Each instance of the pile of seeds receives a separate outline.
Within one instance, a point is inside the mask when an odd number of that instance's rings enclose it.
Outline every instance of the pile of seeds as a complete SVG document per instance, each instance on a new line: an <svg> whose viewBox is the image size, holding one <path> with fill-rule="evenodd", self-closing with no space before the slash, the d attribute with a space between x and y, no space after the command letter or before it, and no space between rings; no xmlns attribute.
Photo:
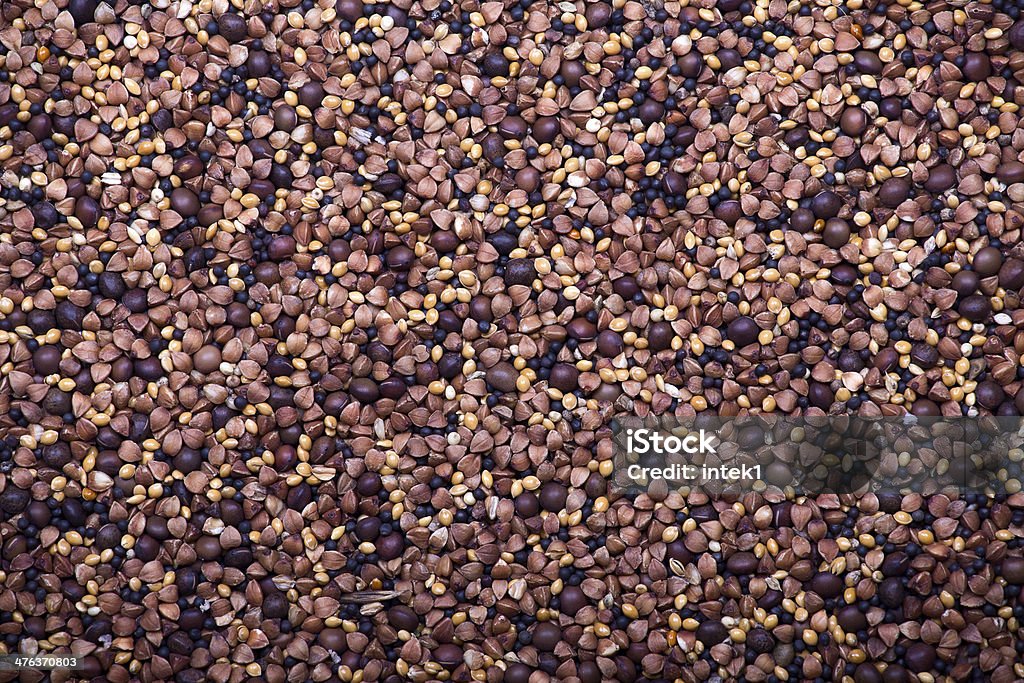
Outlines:
<svg viewBox="0 0 1024 683"><path fill-rule="evenodd" d="M1024 245L1024 15L1016 0L391 0L6 0L0 3L0 652L76 654L82 667L57 678L105 681L477 681L515 683L630 681L996 681L1024 680L1024 496L870 495L622 496L609 489L615 416L769 413L951 416L1018 415L1024 410Z"/></svg>

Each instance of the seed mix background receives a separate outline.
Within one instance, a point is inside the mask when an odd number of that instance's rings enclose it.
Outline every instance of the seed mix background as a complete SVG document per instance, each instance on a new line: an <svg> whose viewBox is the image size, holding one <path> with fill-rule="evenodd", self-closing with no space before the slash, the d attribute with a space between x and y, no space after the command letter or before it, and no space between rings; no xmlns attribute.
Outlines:
<svg viewBox="0 0 1024 683"><path fill-rule="evenodd" d="M713 414L1018 415L1024 408L1021 386L1024 188L1024 22L1015 0L728 0L573 2L406 0L366 5L356 0L3 0L0 20L0 650L77 654L80 670L21 674L24 681L505 681L1021 681L1024 497L884 495L792 497L620 496L611 491L610 421L618 415Z"/></svg>

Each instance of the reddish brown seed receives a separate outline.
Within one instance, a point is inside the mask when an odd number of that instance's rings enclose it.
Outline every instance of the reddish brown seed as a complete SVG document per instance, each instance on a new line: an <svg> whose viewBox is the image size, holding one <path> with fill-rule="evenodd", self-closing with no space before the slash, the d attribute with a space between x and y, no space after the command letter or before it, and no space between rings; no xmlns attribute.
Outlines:
<svg viewBox="0 0 1024 683"><path fill-rule="evenodd" d="M983 277L986 277L998 273L1003 263L1003 258L1001 252L997 249L993 247L985 247L976 253L973 260L973 266L976 272Z"/></svg>
<svg viewBox="0 0 1024 683"><path fill-rule="evenodd" d="M848 135L856 137L861 135L868 127L869 120L867 115L862 108L855 107L845 108L840 118L840 127L842 131Z"/></svg>
<svg viewBox="0 0 1024 683"><path fill-rule="evenodd" d="M221 353L219 349L212 345L205 345L198 350L194 357L194 365L197 370L203 373L208 373L216 371L219 367L221 360Z"/></svg>

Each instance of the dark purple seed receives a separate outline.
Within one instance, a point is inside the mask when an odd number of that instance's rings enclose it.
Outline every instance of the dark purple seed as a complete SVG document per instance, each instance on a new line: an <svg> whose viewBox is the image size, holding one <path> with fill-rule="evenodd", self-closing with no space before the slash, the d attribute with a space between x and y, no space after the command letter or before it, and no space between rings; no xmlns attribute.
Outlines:
<svg viewBox="0 0 1024 683"><path fill-rule="evenodd" d="M55 226L60 219L60 215L52 203L44 201L36 204L31 208L31 212L37 227L48 228Z"/></svg>
<svg viewBox="0 0 1024 683"><path fill-rule="evenodd" d="M747 647L751 648L755 652L761 654L770 652L775 648L776 644L775 638L765 628L754 628L747 633L746 642Z"/></svg>
<svg viewBox="0 0 1024 683"><path fill-rule="evenodd" d="M754 320L747 316L740 316L730 322L727 328L727 338L735 344L737 348L742 348L756 342L760 333L760 329Z"/></svg>
<svg viewBox="0 0 1024 683"><path fill-rule="evenodd" d="M1012 258L1006 260L1001 267L998 274L999 285L1008 290L1018 290L1024 287L1024 261Z"/></svg>
<svg viewBox="0 0 1024 683"><path fill-rule="evenodd" d="M492 52L485 55L483 59L482 68L483 73L490 77L508 76L510 65L508 60L501 54L496 52Z"/></svg>
<svg viewBox="0 0 1024 683"><path fill-rule="evenodd" d="M743 58L737 50L731 49L719 49L715 54L718 58L722 66L720 70L727 71L741 65L743 62Z"/></svg>
<svg viewBox="0 0 1024 683"><path fill-rule="evenodd" d="M568 490L564 485L551 481L544 484L541 488L538 496L541 506L546 510L550 512L557 512L564 509L568 494Z"/></svg>
<svg viewBox="0 0 1024 683"><path fill-rule="evenodd" d="M728 559L726 563L727 570L739 576L751 575L755 573L759 565L759 561L753 553L745 551L741 551L733 554Z"/></svg>
<svg viewBox="0 0 1024 683"><path fill-rule="evenodd" d="M992 68L991 61L988 55L978 52L972 52L965 55L964 61L964 65L962 70L967 79L976 82L982 82L989 78L992 74Z"/></svg>
<svg viewBox="0 0 1024 683"><path fill-rule="evenodd" d="M361 541L373 541L378 538L382 522L378 517L368 517L356 522L355 536Z"/></svg>
<svg viewBox="0 0 1024 683"><path fill-rule="evenodd" d="M181 187L172 191L170 198L171 208L185 218L196 216L200 210L201 206L198 196L193 192L187 188Z"/></svg>
<svg viewBox="0 0 1024 683"><path fill-rule="evenodd" d="M924 188L931 192L943 192L953 187L956 183L957 179L955 170L950 164L941 163L930 169L928 178L924 184Z"/></svg>
<svg viewBox="0 0 1024 683"><path fill-rule="evenodd" d="M722 643L728 638L728 628L719 621L712 618L701 622L696 631L696 638L708 649L715 645Z"/></svg>
<svg viewBox="0 0 1024 683"><path fill-rule="evenodd" d="M310 81L300 87L297 95L300 102L312 111L321 106L325 93L322 83L314 81Z"/></svg>
<svg viewBox="0 0 1024 683"><path fill-rule="evenodd" d="M55 320L58 326L62 329L76 330L77 331L82 330L84 320L87 313L87 309L77 306L69 300L64 300L57 304L54 313Z"/></svg>
<svg viewBox="0 0 1024 683"><path fill-rule="evenodd" d="M498 131L501 136L506 139L522 140L528 134L529 126L521 116L508 116L498 124Z"/></svg>
<svg viewBox="0 0 1024 683"><path fill-rule="evenodd" d="M395 271L404 272L408 271L416 259L414 251L405 245L397 245L389 250L385 258L387 265Z"/></svg>
<svg viewBox="0 0 1024 683"><path fill-rule="evenodd" d="M61 358L62 352L57 346L51 345L46 345L38 348L33 354L33 365L37 373L45 376L59 372L59 365Z"/></svg>
<svg viewBox="0 0 1024 683"><path fill-rule="evenodd" d="M913 404L910 411L915 416L930 417L941 416L941 408L932 400L924 398L918 398Z"/></svg>
<svg viewBox="0 0 1024 683"><path fill-rule="evenodd" d="M560 606L559 611L563 614L570 616L574 615L580 610L593 603L590 600L579 587L570 585L565 587L559 595Z"/></svg>
<svg viewBox="0 0 1024 683"><path fill-rule="evenodd" d="M374 189L379 192L386 195L390 195L404 187L405 182L399 174L389 172L381 175L373 184Z"/></svg>
<svg viewBox="0 0 1024 683"><path fill-rule="evenodd" d="M816 220L814 212L810 209L801 207L795 210L790 217L790 228L801 233L806 233L813 230Z"/></svg>
<svg viewBox="0 0 1024 683"><path fill-rule="evenodd" d="M597 29L604 28L610 21L612 14L612 8L610 3L591 3L586 5L585 16L589 29Z"/></svg>
<svg viewBox="0 0 1024 683"><path fill-rule="evenodd" d="M963 317L972 322L981 322L987 319L992 313L992 306L988 297L980 295L971 295L962 299L958 307L958 311Z"/></svg>
<svg viewBox="0 0 1024 683"><path fill-rule="evenodd" d="M182 180L188 180L200 176L204 172L205 166L198 156L189 154L175 161L174 168L174 173L179 176Z"/></svg>
<svg viewBox="0 0 1024 683"><path fill-rule="evenodd" d="M978 402L981 406L990 410L994 410L1005 400L1006 396L1004 389L997 383L991 380L985 380L978 384L975 391L976 397Z"/></svg>
<svg viewBox="0 0 1024 683"><path fill-rule="evenodd" d="M884 576L889 577L897 577L905 575L910 566L910 559L908 555L898 551L886 556L883 560L879 569Z"/></svg>
<svg viewBox="0 0 1024 683"><path fill-rule="evenodd" d="M290 188L294 180L288 164L274 164L271 168L268 178L275 188ZM376 230L373 234L379 234ZM267 194L273 194L272 192Z"/></svg>
<svg viewBox="0 0 1024 683"><path fill-rule="evenodd" d="M366 497L374 496L382 489L382 483L380 475L375 472L366 472L361 475L357 481L357 485L356 489L359 494Z"/></svg>
<svg viewBox="0 0 1024 683"><path fill-rule="evenodd" d="M854 683L883 683L883 679L881 674L873 664L865 662L858 665L854 672Z"/></svg>
<svg viewBox="0 0 1024 683"><path fill-rule="evenodd" d="M170 536L167 521L164 517L154 516L147 517L145 527L146 533L150 536L158 541L167 540Z"/></svg>
<svg viewBox="0 0 1024 683"><path fill-rule="evenodd" d="M44 113L40 113L31 117L26 127L28 131L36 140L41 142L50 138L53 132L53 126L51 117Z"/></svg>
<svg viewBox="0 0 1024 683"><path fill-rule="evenodd" d="M648 97L640 106L638 110L638 115L641 121L645 125L649 125L661 121L665 114L665 108L662 103Z"/></svg>
<svg viewBox="0 0 1024 683"><path fill-rule="evenodd" d="M867 620L865 616L856 605L847 605L840 608L836 613L837 620L840 626L848 633L855 633L867 628Z"/></svg>
<svg viewBox="0 0 1024 683"><path fill-rule="evenodd" d="M1017 161L1009 161L998 165L996 172L996 176L998 180L1005 184L1012 184L1024 182L1024 163Z"/></svg>
<svg viewBox="0 0 1024 683"><path fill-rule="evenodd" d="M902 580L896 577L891 577L883 580L878 588L878 596L883 605L890 608L902 607L905 596L905 591Z"/></svg>
<svg viewBox="0 0 1024 683"><path fill-rule="evenodd" d="M95 200L87 196L82 196L76 202L74 215L82 223L84 227L95 227L100 216L100 206Z"/></svg>
<svg viewBox="0 0 1024 683"><path fill-rule="evenodd" d="M558 363L550 371L548 385L565 393L572 392L578 388L579 371L573 365L565 363Z"/></svg>
<svg viewBox="0 0 1024 683"><path fill-rule="evenodd" d="M159 554L161 545L157 540L147 535L143 535L137 539L134 548L135 555L140 560L147 562L155 560Z"/></svg>
<svg viewBox="0 0 1024 683"><path fill-rule="evenodd" d="M399 629L407 631L411 633L416 631L420 623L420 619L413 609L404 605L397 605L387 610L388 622L393 626Z"/></svg>
<svg viewBox="0 0 1024 683"><path fill-rule="evenodd" d="M100 528L97 533L95 541L97 546L101 549L106 549L113 548L120 545L123 535L116 524L107 524Z"/></svg>
<svg viewBox="0 0 1024 683"><path fill-rule="evenodd" d="M1011 45L1018 50L1024 50L1024 20L1020 20L1013 24L1007 33Z"/></svg>
<svg viewBox="0 0 1024 683"><path fill-rule="evenodd" d="M734 226L738 220L742 217L742 209L739 202L735 200L728 200L720 203L715 208L714 213L715 217L730 226Z"/></svg>
<svg viewBox="0 0 1024 683"><path fill-rule="evenodd" d="M694 141L697 134L697 130L691 126L682 125L672 139L672 142L676 145L684 147L690 146Z"/></svg>
<svg viewBox="0 0 1024 683"><path fill-rule="evenodd" d="M552 652L562 639L562 631L555 623L549 622L542 622L537 624L532 635L532 643L540 652Z"/></svg>
<svg viewBox="0 0 1024 683"><path fill-rule="evenodd" d="M223 207L217 204L208 204L199 211L197 217L197 221L200 226L210 226L224 218Z"/></svg>
<svg viewBox="0 0 1024 683"><path fill-rule="evenodd" d="M448 643L440 645L433 651L432 658L437 662L447 667L453 668L463 663L464 654L462 648L456 645Z"/></svg>
<svg viewBox="0 0 1024 683"><path fill-rule="evenodd" d="M469 318L474 321L479 322L490 322L494 320L494 317L492 309L491 300L485 296L479 295L471 300L469 307ZM461 329L461 322L458 328Z"/></svg>
<svg viewBox="0 0 1024 683"><path fill-rule="evenodd" d="M504 393L508 393L516 391L516 383L519 376L519 373L510 362L502 361L489 368L486 372L486 380L488 384L495 389Z"/></svg>
<svg viewBox="0 0 1024 683"><path fill-rule="evenodd" d="M290 489L286 497L286 503L289 508L300 512L308 505L312 502L313 496L312 488L304 482Z"/></svg>
<svg viewBox="0 0 1024 683"><path fill-rule="evenodd" d="M195 549L198 556L204 560L213 560L218 558L221 554L222 550L218 539L212 536L203 535L195 544Z"/></svg>
<svg viewBox="0 0 1024 683"><path fill-rule="evenodd" d="M675 333L670 323L661 321L653 324L648 334L648 341L650 350L656 353L671 348L672 339L674 338Z"/></svg>
<svg viewBox="0 0 1024 683"><path fill-rule="evenodd" d="M811 201L811 209L816 218L828 219L836 217L842 209L843 205L842 199L834 192L827 190L816 195Z"/></svg>
<svg viewBox="0 0 1024 683"><path fill-rule="evenodd" d="M246 63L246 65L249 76L258 78L266 76L271 72L272 64L271 59L268 53L262 50L250 50Z"/></svg>
<svg viewBox="0 0 1024 683"><path fill-rule="evenodd" d="M595 325L585 318L576 318L569 323L566 327L566 331L571 338L581 341L586 341L593 340L597 335L597 330Z"/></svg>
<svg viewBox="0 0 1024 683"><path fill-rule="evenodd" d="M11 515L22 513L31 500L31 496L29 492L15 486L9 479L5 489L0 495L0 510Z"/></svg>
<svg viewBox="0 0 1024 683"><path fill-rule="evenodd" d="M573 61L567 60L562 62L560 70L560 74L563 78L566 86L573 88L579 87L581 78L587 74L586 69L583 63L579 61Z"/></svg>
<svg viewBox="0 0 1024 683"><path fill-rule="evenodd" d="M686 548L683 540L676 540L666 545L666 557L670 559L674 559L685 565L690 563L694 560L692 553Z"/></svg>
<svg viewBox="0 0 1024 683"><path fill-rule="evenodd" d="M939 360L938 352L936 348L925 343L915 343L912 348L911 353L911 360L922 368L928 369L935 366Z"/></svg>
<svg viewBox="0 0 1024 683"><path fill-rule="evenodd" d="M533 670L524 664L517 662L508 666L501 679L501 683L528 683Z"/></svg>
<svg viewBox="0 0 1024 683"><path fill-rule="evenodd" d="M678 64L682 73L685 78L697 78L700 74L704 66L704 62L701 54L692 50L678 60Z"/></svg>
<svg viewBox="0 0 1024 683"><path fill-rule="evenodd" d="M808 398L811 405L827 412L831 407L835 399L834 393L828 385L818 382L811 382L808 387Z"/></svg>
<svg viewBox="0 0 1024 683"><path fill-rule="evenodd" d="M811 590L826 600L836 598L843 592L845 585L842 577L827 571L825 572L818 572L811 580L809 585Z"/></svg>
<svg viewBox="0 0 1024 683"><path fill-rule="evenodd" d="M282 619L288 616L289 604L286 596L279 591L274 591L264 596L262 608L264 617L271 619Z"/></svg>
<svg viewBox="0 0 1024 683"><path fill-rule="evenodd" d="M869 116L859 107L847 107L843 112L840 118L840 128L846 134L852 137L860 136L867 128L869 123Z"/></svg>
<svg viewBox="0 0 1024 683"><path fill-rule="evenodd" d="M288 260L291 256L295 254L297 245L295 239L288 235L278 236L273 238L267 248L267 254L270 259L277 262Z"/></svg>
<svg viewBox="0 0 1024 683"><path fill-rule="evenodd" d="M851 235L851 231L849 225L845 220L838 218L830 218L826 222L822 235L823 241L829 247L835 249L839 249L848 243Z"/></svg>
<svg viewBox="0 0 1024 683"><path fill-rule="evenodd" d="M353 398L361 403L366 404L375 402L380 396L378 384L372 379L365 377L351 379L349 387L349 392Z"/></svg>
<svg viewBox="0 0 1024 683"><path fill-rule="evenodd" d="M392 560L401 557L405 549L405 541L404 536L400 533L392 533L378 540L376 545L380 558L386 561Z"/></svg>
<svg viewBox="0 0 1024 683"><path fill-rule="evenodd" d="M951 287L961 296L969 295L977 291L980 284L980 278L976 272L967 270L961 270L952 278Z"/></svg>
<svg viewBox="0 0 1024 683"><path fill-rule="evenodd" d="M536 276L536 270L532 259L522 258L509 260L505 268L504 282L509 286L516 285L531 286Z"/></svg>
<svg viewBox="0 0 1024 683"><path fill-rule="evenodd" d="M854 65L858 71L873 75L881 74L884 64L876 53L864 50L859 50L854 53Z"/></svg>
<svg viewBox="0 0 1024 683"><path fill-rule="evenodd" d="M911 671L919 673L931 671L934 667L936 662L936 652L933 646L922 642L918 642L909 646L906 651L904 658L904 662Z"/></svg>
<svg viewBox="0 0 1024 683"><path fill-rule="evenodd" d="M1001 252L997 249L993 247L985 247L975 254L972 264L975 271L982 277L986 277L997 274L1002 266L1003 260Z"/></svg>
<svg viewBox="0 0 1024 683"><path fill-rule="evenodd" d="M237 43L248 37L248 29L246 21L242 16L232 13L225 13L218 18L217 22L218 32L222 36L230 43Z"/></svg>
<svg viewBox="0 0 1024 683"><path fill-rule="evenodd" d="M345 21L353 23L363 16L364 8L363 3L359 0L337 0L335 7L337 14Z"/></svg>
<svg viewBox="0 0 1024 683"><path fill-rule="evenodd" d="M883 182L878 192L878 197L883 207L891 208L895 208L908 198L911 190L911 183L905 178L892 177Z"/></svg>
<svg viewBox="0 0 1024 683"><path fill-rule="evenodd" d="M0 106L0 126L8 126L14 121L15 121L20 110L18 106L13 104L8 104ZM71 131L73 134L73 126Z"/></svg>
<svg viewBox="0 0 1024 683"><path fill-rule="evenodd" d="M597 339L598 350L601 355L611 358L620 354L624 351L625 347L623 340L620 334L612 330L604 330L598 334Z"/></svg>
<svg viewBox="0 0 1024 683"><path fill-rule="evenodd" d="M325 648L337 652L347 650L347 639L344 630L339 628L330 628L322 630L318 635L317 638L320 645Z"/></svg>
<svg viewBox="0 0 1024 683"><path fill-rule="evenodd" d="M560 123L557 117L540 117L534 123L532 127L532 135L537 142L542 144L553 142L560 133Z"/></svg>
<svg viewBox="0 0 1024 683"><path fill-rule="evenodd" d="M1024 585L1024 558L1008 556L1002 562L999 573L1006 581L1009 585Z"/></svg>
<svg viewBox="0 0 1024 683"><path fill-rule="evenodd" d="M298 123L298 115L293 107L286 105L282 105L275 110L273 118L277 129L290 133Z"/></svg>
<svg viewBox="0 0 1024 683"><path fill-rule="evenodd" d="M268 359L266 366L267 373L272 377L285 377L291 375L294 370L292 363L286 357L275 354Z"/></svg>
<svg viewBox="0 0 1024 683"><path fill-rule="evenodd" d="M688 188L686 179L684 175L673 171L669 171L662 177L662 187L667 194L673 197L679 197L685 194Z"/></svg>
<svg viewBox="0 0 1024 683"><path fill-rule="evenodd" d="M148 381L154 381L164 377L164 371L158 358L153 357L142 359L137 359L134 363L134 371L137 376Z"/></svg>
<svg viewBox="0 0 1024 683"><path fill-rule="evenodd" d="M523 519L528 519L539 514L541 508L539 500L535 494L528 492L524 492L514 499L516 514Z"/></svg>
<svg viewBox="0 0 1024 683"><path fill-rule="evenodd" d="M95 22L95 13L99 3L98 0L70 0L67 6L76 26L80 27L85 24Z"/></svg>
<svg viewBox="0 0 1024 683"><path fill-rule="evenodd" d="M517 187L527 192L532 192L538 189L541 184L541 173L535 168L530 165L516 172L515 179Z"/></svg>

